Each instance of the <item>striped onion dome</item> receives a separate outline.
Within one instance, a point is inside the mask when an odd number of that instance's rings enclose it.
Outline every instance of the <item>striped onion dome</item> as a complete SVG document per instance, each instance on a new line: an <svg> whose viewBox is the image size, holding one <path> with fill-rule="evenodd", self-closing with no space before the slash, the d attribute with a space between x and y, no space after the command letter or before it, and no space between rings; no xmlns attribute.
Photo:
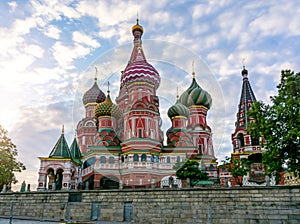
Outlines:
<svg viewBox="0 0 300 224"><path fill-rule="evenodd" d="M184 105L188 107L193 106L203 106L209 109L211 107L212 103L212 99L209 93L201 88L196 81L197 80L193 77L192 83L188 89L184 92L182 94L179 99L180 102Z"/></svg>
<svg viewBox="0 0 300 224"><path fill-rule="evenodd" d="M112 116L116 118L117 119L119 119L121 116L122 115L120 110L119 107L112 102L108 90L108 93L106 99L105 98L104 102L98 104L95 108L95 113L94 113L96 118L100 117L101 116Z"/></svg>
<svg viewBox="0 0 300 224"><path fill-rule="evenodd" d="M105 99L105 95L101 90L97 84L97 80L95 77L95 81L92 87L87 91L84 93L82 101L84 105L85 105L89 103L100 103L104 101Z"/></svg>
<svg viewBox="0 0 300 224"><path fill-rule="evenodd" d="M177 100L176 104L170 107L167 114L170 119L174 118L176 116L181 116L188 117L190 113L189 109L178 100Z"/></svg>
<svg viewBox="0 0 300 224"><path fill-rule="evenodd" d="M142 61L136 61L128 65L124 71L121 77L121 87L135 82L146 82L153 85L154 86L156 90L157 89L160 83L160 78L159 74L155 68L144 60L140 60Z"/></svg>

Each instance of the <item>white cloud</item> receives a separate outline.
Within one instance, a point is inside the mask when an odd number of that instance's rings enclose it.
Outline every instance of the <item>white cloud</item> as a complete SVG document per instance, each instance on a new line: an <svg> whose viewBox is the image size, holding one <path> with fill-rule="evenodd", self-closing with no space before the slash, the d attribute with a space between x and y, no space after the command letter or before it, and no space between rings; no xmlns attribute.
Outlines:
<svg viewBox="0 0 300 224"><path fill-rule="evenodd" d="M250 29L262 36L271 36L278 35L291 36L300 34L300 27L299 23L300 17L300 9L297 2L290 1L288 2L284 2L284 4L275 4L271 5L266 13L262 14L252 22L250 24Z"/></svg>
<svg viewBox="0 0 300 224"><path fill-rule="evenodd" d="M47 27L44 32L45 35L54 39L58 39L60 38L61 30L55 26L53 25L51 25Z"/></svg>
<svg viewBox="0 0 300 224"><path fill-rule="evenodd" d="M73 36L72 40L78 43L83 44L84 44L88 46L90 46L94 48L100 47L100 43L99 43L95 40L89 36L85 34L78 31L74 31L72 36Z"/></svg>
<svg viewBox="0 0 300 224"><path fill-rule="evenodd" d="M44 49L37 45L28 45L24 48L24 52L37 58L39 58L43 56L44 50Z"/></svg>
<svg viewBox="0 0 300 224"><path fill-rule="evenodd" d="M52 49L53 51L53 55L58 64L62 67L66 69L73 69L74 67L73 63L75 59L81 58L87 55L91 52L91 49L87 47L85 47L79 44L69 45L65 45L61 42L57 42L53 45Z"/></svg>
<svg viewBox="0 0 300 224"><path fill-rule="evenodd" d="M14 12L18 5L15 1L11 1L13 2L8 2L9 7L10 7L9 11L10 13Z"/></svg>

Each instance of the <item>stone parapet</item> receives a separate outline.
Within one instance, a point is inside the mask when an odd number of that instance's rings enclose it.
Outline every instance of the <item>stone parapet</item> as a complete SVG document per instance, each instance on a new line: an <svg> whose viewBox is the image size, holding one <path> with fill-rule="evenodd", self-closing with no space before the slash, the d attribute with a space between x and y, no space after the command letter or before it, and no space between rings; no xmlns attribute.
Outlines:
<svg viewBox="0 0 300 224"><path fill-rule="evenodd" d="M0 216L9 218L9 216L18 217L25 217L39 220L72 221L82 222L94 220L107 221L129 221L137 223L198 223L197 222L214 223L300 223L300 186L284 186L280 187L261 187L257 188L249 187L225 188L170 189L166 189L114 190L82 191L63 191L11 193L4 193L0 194Z"/></svg>

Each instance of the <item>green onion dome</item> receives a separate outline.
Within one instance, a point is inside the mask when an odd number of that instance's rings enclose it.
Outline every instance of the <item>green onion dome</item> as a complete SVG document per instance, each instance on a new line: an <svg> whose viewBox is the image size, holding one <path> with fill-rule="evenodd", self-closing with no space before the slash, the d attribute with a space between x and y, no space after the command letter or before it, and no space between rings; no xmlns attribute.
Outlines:
<svg viewBox="0 0 300 224"><path fill-rule="evenodd" d="M201 88L196 81L196 80L197 79L193 78L192 82L189 88L184 92L182 94L179 99L180 102L184 105L188 107L193 106L203 106L209 109L211 107L212 103L212 99L209 93Z"/></svg>
<svg viewBox="0 0 300 224"><path fill-rule="evenodd" d="M89 103L100 103L104 101L105 99L105 95L100 89L97 84L97 80L95 77L95 81L92 87L87 91L84 93L82 101L84 105L85 105Z"/></svg>
<svg viewBox="0 0 300 224"><path fill-rule="evenodd" d="M169 118L171 119L177 116L179 116L188 117L190 113L189 109L178 100L177 101L174 105L169 108L168 113L167 113Z"/></svg>
<svg viewBox="0 0 300 224"><path fill-rule="evenodd" d="M108 93L106 99L105 98L104 102L98 104L95 109L95 117L97 118L101 116L112 116L116 118L117 119L119 119L121 116L122 115L120 110L118 106L114 104L113 103L111 99L108 90Z"/></svg>

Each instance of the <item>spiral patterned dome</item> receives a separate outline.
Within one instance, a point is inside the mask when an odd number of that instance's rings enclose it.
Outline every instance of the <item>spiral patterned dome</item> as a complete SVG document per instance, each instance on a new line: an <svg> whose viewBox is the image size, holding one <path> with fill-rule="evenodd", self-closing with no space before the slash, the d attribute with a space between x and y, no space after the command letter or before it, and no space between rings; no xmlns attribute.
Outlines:
<svg viewBox="0 0 300 224"><path fill-rule="evenodd" d="M145 61L144 60L142 61L136 61L128 65L124 71L121 77L121 87L132 83L135 82L146 82L153 85L156 89L157 89L160 83L160 77L158 71L151 65Z"/></svg>
<svg viewBox="0 0 300 224"><path fill-rule="evenodd" d="M105 95L100 89L97 84L96 79L92 87L87 91L84 93L82 101L84 105L85 105L89 103L100 103L104 101L105 99Z"/></svg>
<svg viewBox="0 0 300 224"><path fill-rule="evenodd" d="M176 116L181 116L188 117L190 113L189 109L178 100L177 100L176 104L170 107L167 114L169 115L167 116L171 119Z"/></svg>
<svg viewBox="0 0 300 224"><path fill-rule="evenodd" d="M104 102L98 104L95 109L95 113L94 113L96 118L100 117L101 116L112 116L116 118L117 119L119 119L121 116L122 115L120 110L118 106L112 103L109 93L108 94Z"/></svg>
<svg viewBox="0 0 300 224"><path fill-rule="evenodd" d="M179 99L180 102L184 105L188 107L196 105L197 106L203 106L209 109L211 107L212 103L212 99L209 93L201 88L196 81L194 77L192 83L190 86L185 92L183 92Z"/></svg>

